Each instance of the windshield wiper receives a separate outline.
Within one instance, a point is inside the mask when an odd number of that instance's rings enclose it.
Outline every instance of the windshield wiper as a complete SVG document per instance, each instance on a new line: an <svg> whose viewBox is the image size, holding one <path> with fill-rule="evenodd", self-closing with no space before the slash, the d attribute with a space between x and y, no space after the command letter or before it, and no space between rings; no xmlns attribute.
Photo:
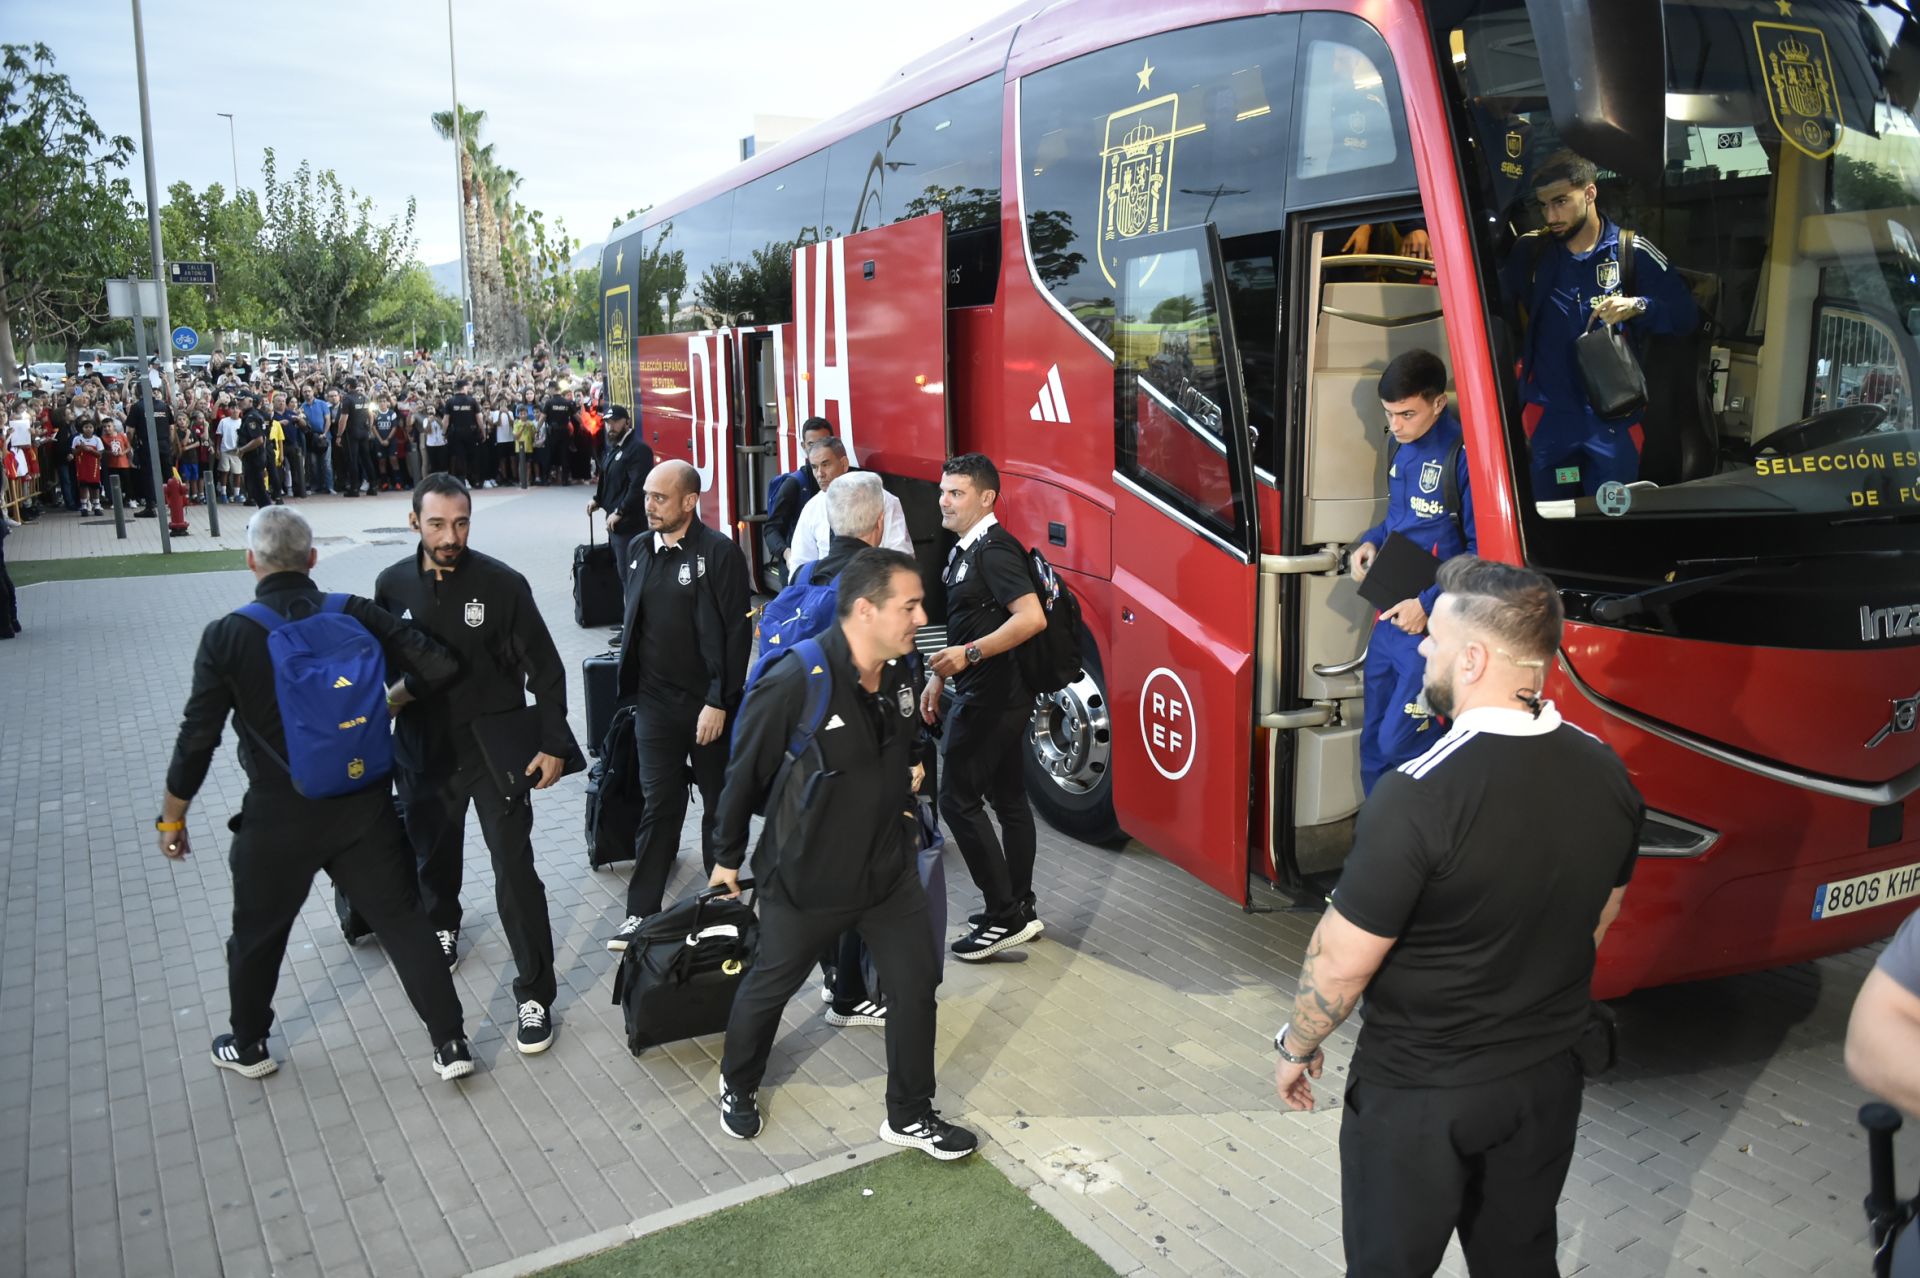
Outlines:
<svg viewBox="0 0 1920 1278"><path fill-rule="evenodd" d="M1672 604L1740 578L1796 565L1798 561L1749 560L1727 570L1701 577L1667 583L1631 594L1600 599L1591 606L1590 615L1596 622L1609 623L1626 620L1653 612L1663 613Z"/></svg>

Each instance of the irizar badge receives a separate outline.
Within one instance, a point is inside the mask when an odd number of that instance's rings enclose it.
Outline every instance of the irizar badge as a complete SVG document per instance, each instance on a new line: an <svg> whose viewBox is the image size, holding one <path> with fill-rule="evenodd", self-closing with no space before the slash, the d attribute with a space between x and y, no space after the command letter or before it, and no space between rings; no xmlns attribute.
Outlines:
<svg viewBox="0 0 1920 1278"><path fill-rule="evenodd" d="M485 614L485 605L479 600L469 600L464 607L464 621L467 626L477 628L484 624Z"/></svg>

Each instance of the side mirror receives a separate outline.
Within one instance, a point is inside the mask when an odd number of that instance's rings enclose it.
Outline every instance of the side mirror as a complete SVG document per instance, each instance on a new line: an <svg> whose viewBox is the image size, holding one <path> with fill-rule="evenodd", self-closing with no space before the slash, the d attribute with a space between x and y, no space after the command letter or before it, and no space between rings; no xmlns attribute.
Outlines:
<svg viewBox="0 0 1920 1278"><path fill-rule="evenodd" d="M1663 12L1660 0L1526 0L1555 127L1566 145L1591 161L1637 181L1657 183L1664 172L1666 147L1666 47Z"/></svg>

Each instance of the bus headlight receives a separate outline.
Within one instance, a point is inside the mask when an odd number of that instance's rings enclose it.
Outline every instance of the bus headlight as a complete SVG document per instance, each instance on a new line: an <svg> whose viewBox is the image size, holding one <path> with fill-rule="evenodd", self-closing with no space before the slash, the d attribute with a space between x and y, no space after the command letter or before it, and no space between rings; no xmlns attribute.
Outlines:
<svg viewBox="0 0 1920 1278"><path fill-rule="evenodd" d="M1668 814L1649 809L1645 816L1637 851L1640 856L1671 858L1688 858L1700 856L1719 839L1717 832Z"/></svg>

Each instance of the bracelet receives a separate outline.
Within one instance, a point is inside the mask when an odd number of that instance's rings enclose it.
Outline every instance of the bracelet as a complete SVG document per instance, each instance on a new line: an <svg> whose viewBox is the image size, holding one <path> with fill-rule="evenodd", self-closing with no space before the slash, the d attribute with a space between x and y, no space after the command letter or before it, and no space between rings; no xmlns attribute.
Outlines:
<svg viewBox="0 0 1920 1278"><path fill-rule="evenodd" d="M157 817L154 824L155 831L166 833L172 833L184 830L185 826L184 820L169 822Z"/></svg>
<svg viewBox="0 0 1920 1278"><path fill-rule="evenodd" d="M1285 1035L1291 1028L1290 1022L1274 1035L1274 1048L1282 1059L1291 1064L1300 1065L1310 1064L1323 1050L1317 1046L1305 1056L1296 1055L1285 1046Z"/></svg>

